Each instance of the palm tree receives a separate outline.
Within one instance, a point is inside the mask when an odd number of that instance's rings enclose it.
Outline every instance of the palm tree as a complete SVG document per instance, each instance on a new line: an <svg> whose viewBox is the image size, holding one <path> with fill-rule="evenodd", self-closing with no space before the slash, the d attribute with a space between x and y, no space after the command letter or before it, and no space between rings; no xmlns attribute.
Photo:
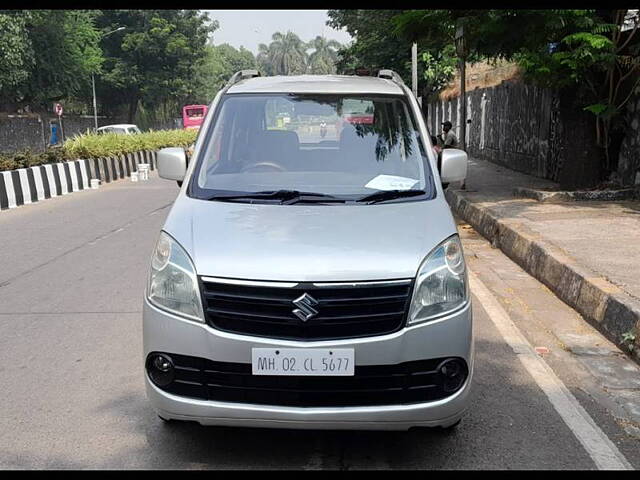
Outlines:
<svg viewBox="0 0 640 480"><path fill-rule="evenodd" d="M309 57L309 64L311 68L311 73L318 74L334 74L336 71L336 63L338 59L337 50L343 46L340 43L334 40L329 40L319 35L316 38L307 44L307 48L313 48L314 50Z"/></svg>
<svg viewBox="0 0 640 480"><path fill-rule="evenodd" d="M306 45L294 32L288 31L285 35L278 31L272 35L272 41L268 48L269 60L274 74L283 75L292 75L305 73L307 62Z"/></svg>
<svg viewBox="0 0 640 480"><path fill-rule="evenodd" d="M261 70L264 75L274 75L272 62L273 52L270 45L263 44L259 44L258 49L258 53L256 57L257 67Z"/></svg>

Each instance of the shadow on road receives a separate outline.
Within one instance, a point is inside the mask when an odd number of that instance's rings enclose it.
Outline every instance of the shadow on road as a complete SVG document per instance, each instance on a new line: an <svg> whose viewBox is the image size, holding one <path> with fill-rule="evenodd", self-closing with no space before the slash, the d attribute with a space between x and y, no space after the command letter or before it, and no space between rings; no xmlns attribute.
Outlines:
<svg viewBox="0 0 640 480"><path fill-rule="evenodd" d="M426 468L437 469L484 468L593 468L592 462L541 392L535 386L511 351L502 342L486 339L476 339L476 368L470 409L457 429L449 433L436 429L420 429L407 432L295 430L207 427L187 422L163 422L156 417L146 400L126 398L110 402L115 415L126 413L134 422L133 427L146 437L147 449L123 452L121 458L109 458L104 467L109 468L115 465L147 468L328 469Z"/></svg>

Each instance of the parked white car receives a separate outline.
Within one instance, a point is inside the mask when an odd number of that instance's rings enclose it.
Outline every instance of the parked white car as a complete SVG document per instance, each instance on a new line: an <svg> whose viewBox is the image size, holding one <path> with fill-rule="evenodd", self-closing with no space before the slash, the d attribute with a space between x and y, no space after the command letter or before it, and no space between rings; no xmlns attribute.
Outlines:
<svg viewBox="0 0 640 480"><path fill-rule="evenodd" d="M124 134L129 135L141 133L141 131L136 125L132 124L114 124L100 127L95 131L99 134L113 133L120 134Z"/></svg>

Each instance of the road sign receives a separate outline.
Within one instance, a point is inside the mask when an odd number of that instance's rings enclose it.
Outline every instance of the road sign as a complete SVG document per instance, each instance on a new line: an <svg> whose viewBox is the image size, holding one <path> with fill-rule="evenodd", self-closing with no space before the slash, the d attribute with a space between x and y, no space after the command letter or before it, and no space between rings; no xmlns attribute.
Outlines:
<svg viewBox="0 0 640 480"><path fill-rule="evenodd" d="M61 116L63 112L63 108L61 104L60 103L56 103L54 109L57 116Z"/></svg>

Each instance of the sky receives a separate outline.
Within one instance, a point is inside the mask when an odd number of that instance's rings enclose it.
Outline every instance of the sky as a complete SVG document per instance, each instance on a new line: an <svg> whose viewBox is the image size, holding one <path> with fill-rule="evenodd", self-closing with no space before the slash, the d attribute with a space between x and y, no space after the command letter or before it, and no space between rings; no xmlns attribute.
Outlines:
<svg viewBox="0 0 640 480"><path fill-rule="evenodd" d="M289 30L297 34L303 41L307 42L319 35L323 35L329 39L334 39L341 43L347 43L352 39L346 31L339 31L331 28L324 23L328 20L327 10L205 10L210 18L218 20L219 28L213 34L213 40L215 45L227 43L237 48L242 46L257 55L259 43L269 44L273 33L277 31L284 33Z"/></svg>

